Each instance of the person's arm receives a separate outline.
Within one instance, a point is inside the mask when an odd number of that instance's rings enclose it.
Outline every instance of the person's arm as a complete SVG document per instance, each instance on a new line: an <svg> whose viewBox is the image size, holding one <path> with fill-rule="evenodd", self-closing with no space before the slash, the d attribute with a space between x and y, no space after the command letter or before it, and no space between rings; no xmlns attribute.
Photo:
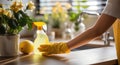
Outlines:
<svg viewBox="0 0 120 65"><path fill-rule="evenodd" d="M67 43L68 47L71 49L73 49L86 44L91 40L99 36L105 32L114 22L116 19L117 18L104 14L102 14L98 19L96 22L97 23L90 28L75 38L73 39L68 42Z"/></svg>
<svg viewBox="0 0 120 65"><path fill-rule="evenodd" d="M98 19L96 24L92 27L81 34L72 40L67 42L68 43L64 42L66 43L62 42L61 42L49 44L40 45L40 47L38 48L40 52L42 52L43 55L47 55L48 57L48 55L57 54L69 53L70 51L71 50L80 46L87 44L87 42L88 42L93 39L99 36L103 33L113 24L116 19L117 18L104 14L102 14L99 19Z"/></svg>

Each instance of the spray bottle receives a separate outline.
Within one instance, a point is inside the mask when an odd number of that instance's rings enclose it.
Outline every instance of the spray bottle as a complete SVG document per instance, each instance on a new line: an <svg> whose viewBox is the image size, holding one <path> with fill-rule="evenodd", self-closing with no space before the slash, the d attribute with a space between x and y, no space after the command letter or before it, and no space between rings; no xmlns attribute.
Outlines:
<svg viewBox="0 0 120 65"><path fill-rule="evenodd" d="M45 23L43 22L33 22L34 26L38 27L37 28L35 41L34 39L34 54L41 54L39 50L38 51L38 47L42 44L48 44L49 42L48 36L46 34L43 29L43 25L45 25Z"/></svg>

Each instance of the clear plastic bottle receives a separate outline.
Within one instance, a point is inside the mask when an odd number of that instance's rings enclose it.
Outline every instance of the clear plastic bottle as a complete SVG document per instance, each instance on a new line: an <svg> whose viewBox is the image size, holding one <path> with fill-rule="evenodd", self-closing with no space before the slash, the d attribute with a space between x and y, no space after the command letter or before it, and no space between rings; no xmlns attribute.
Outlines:
<svg viewBox="0 0 120 65"><path fill-rule="evenodd" d="M48 36L47 35L44 31L43 29L43 25L45 25L45 23L43 22L34 22L34 25L37 26L36 37L34 41L34 54L40 54L40 51L38 49L41 44L48 44L49 42Z"/></svg>

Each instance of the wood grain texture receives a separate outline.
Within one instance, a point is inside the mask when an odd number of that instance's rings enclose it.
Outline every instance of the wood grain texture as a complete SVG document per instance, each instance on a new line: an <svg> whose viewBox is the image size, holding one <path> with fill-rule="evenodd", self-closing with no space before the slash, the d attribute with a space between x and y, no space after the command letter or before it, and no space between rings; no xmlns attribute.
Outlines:
<svg viewBox="0 0 120 65"><path fill-rule="evenodd" d="M50 57L38 55L31 54L27 55L22 55L14 58L10 58L0 59L1 63L0 61L0 65L90 65L94 64L98 65L97 64L99 65L102 63L101 65L103 65L105 64L104 63L104 62L107 63L111 63L108 65L112 65L117 63L115 60L117 59L115 49L114 47L105 47L101 48L92 49L77 51L73 51L69 54L61 54L50 56ZM6 59L6 61L2 61L4 60Z"/></svg>

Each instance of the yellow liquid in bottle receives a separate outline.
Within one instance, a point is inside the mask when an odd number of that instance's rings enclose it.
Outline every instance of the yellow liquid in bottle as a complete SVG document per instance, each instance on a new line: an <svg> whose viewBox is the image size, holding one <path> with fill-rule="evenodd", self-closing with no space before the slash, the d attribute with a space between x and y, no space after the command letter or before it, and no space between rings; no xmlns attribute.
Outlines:
<svg viewBox="0 0 120 65"><path fill-rule="evenodd" d="M34 54L41 54L39 50L38 49L41 44L48 44L49 42L48 36L46 35L44 31L40 30L42 31L37 31L37 36L35 40L34 41Z"/></svg>
<svg viewBox="0 0 120 65"><path fill-rule="evenodd" d="M113 27L115 40L117 53L118 59L118 65L120 65L120 20L118 19L117 19L114 24Z"/></svg>

